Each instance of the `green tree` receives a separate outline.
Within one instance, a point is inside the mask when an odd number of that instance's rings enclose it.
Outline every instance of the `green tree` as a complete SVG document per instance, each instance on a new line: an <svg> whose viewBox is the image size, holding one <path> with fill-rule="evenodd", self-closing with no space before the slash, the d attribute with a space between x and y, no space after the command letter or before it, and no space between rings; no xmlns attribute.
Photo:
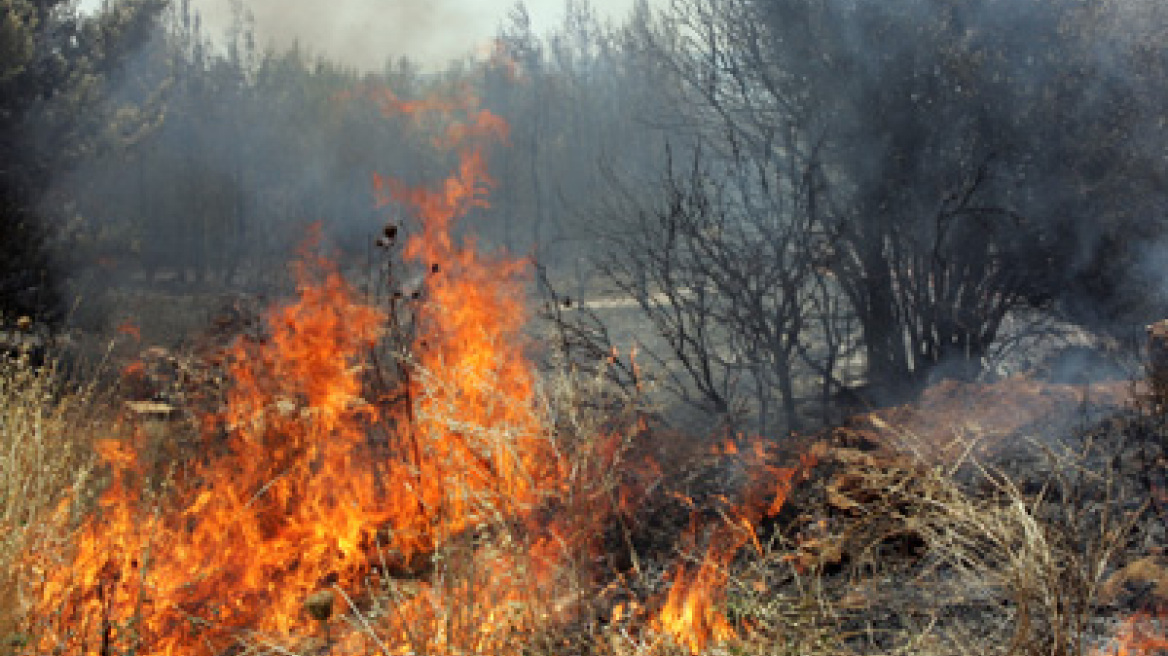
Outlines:
<svg viewBox="0 0 1168 656"><path fill-rule="evenodd" d="M0 162L0 245L0 315L26 315L51 325L61 319L61 302L47 246L51 230L46 218L65 202L49 196L53 176L100 147L108 131L120 129L113 104L106 102L118 70L148 36L165 0L124 0L107 4L94 16L82 16L68 0L0 0Z"/></svg>

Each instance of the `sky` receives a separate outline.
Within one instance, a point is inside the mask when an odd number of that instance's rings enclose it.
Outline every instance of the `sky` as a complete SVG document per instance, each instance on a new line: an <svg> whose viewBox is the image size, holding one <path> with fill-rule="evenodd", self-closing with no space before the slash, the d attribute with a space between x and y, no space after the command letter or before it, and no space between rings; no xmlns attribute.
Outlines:
<svg viewBox="0 0 1168 656"><path fill-rule="evenodd" d="M387 60L406 54L430 68L436 68L466 54L482 50L515 5L515 0L329 0L242 0L242 4L255 16L258 45L282 48L297 40L311 52L367 70L379 70ZM191 4L202 16L204 33L214 38L224 34L231 21L233 0L191 0ZM535 30L540 35L561 23L565 0L524 0ZM623 19L631 10L635 0L589 0L599 15L617 20ZM102 0L81 0L82 9L99 6Z"/></svg>

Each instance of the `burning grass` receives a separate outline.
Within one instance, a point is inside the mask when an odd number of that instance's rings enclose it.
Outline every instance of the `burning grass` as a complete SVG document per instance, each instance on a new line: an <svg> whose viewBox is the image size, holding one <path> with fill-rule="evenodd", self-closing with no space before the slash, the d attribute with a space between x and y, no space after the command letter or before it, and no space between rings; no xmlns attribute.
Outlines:
<svg viewBox="0 0 1168 656"><path fill-rule="evenodd" d="M0 634L6 642L19 639L17 628L21 612L17 575L22 554L42 549L67 536L67 527L55 525L47 520L54 515L66 517L82 511L95 491L99 479L93 447L94 435L120 431L105 398L98 394L95 386L68 386L60 372L59 362L52 361L43 366L35 366L26 358L0 358L0 609Z"/></svg>
<svg viewBox="0 0 1168 656"><path fill-rule="evenodd" d="M36 653L222 653L242 645L269 650L301 651L315 639L340 653L515 653L536 636L557 632L598 612L592 597L605 573L597 565L608 528L639 493L621 482L619 461L628 450L636 423L593 418L561 402L574 394L541 395L518 347L520 321L442 323L441 330L420 330L408 380L409 406L366 400L367 353L381 336L382 315L360 301L328 263L305 255L297 301L271 309L266 337L238 342L229 358L226 406L209 420L198 449L174 467L163 490L151 478L145 435L101 440L96 448L112 479L93 512L67 542L25 555L26 632ZM760 448L753 457L754 485L741 509L731 509L692 581L683 571L652 627L694 651L735 634L718 603L724 581L717 573L754 535L754 522L780 506L798 469L774 467ZM511 295L478 292L489 313L510 310ZM304 601L330 593L330 611L307 611ZM380 429L389 437L378 449L368 439ZM354 628L334 627L333 612ZM432 319L421 309L420 326Z"/></svg>
<svg viewBox="0 0 1168 656"><path fill-rule="evenodd" d="M1113 435L1136 425L1122 422L1065 449L1034 439L1047 464L1036 477L977 461L976 439L960 458L935 459L919 442L933 439L889 422L899 417L924 428L922 409L870 415L806 448L777 449L767 441L731 440L685 464L662 466L660 431L648 426L635 398L597 378L562 373L542 379L525 363L521 321L484 325L484 316L426 331L430 316L421 307L412 349L402 352L406 389L379 399L370 355L387 333L385 311L362 302L328 262L307 251L301 263L299 297L271 309L261 334L237 341L227 360L228 385L222 410L206 420L201 440L160 477L151 438L143 431L97 441L110 484L81 524L60 502L94 479L80 397L50 396L51 372L15 368L6 420L13 426L57 426L19 441L31 456L58 463L14 525L33 525L20 562L4 571L21 575L21 653L477 653L697 654L731 650L741 653L1091 654L1103 632L1096 620L1115 607L1114 583L1149 506L1123 473L1132 463L1107 456L1128 451ZM1134 620L1117 649L1150 655L1162 645L1150 622ZM997 441L1017 439L1029 423L989 424ZM504 285L495 310L511 311L512 288ZM63 438L64 451L48 456L52 434Z"/></svg>
<svg viewBox="0 0 1168 656"><path fill-rule="evenodd" d="M94 433L73 409L87 397L50 397L52 374L18 367L2 383L6 440L3 563L20 632L14 651L23 654L608 654L618 656L729 651L745 654L931 653L1086 654L1103 593L1148 505L1121 491L1119 469L1089 444L1077 453L1045 449L1050 465L1038 482L981 463L974 422L1006 441L1039 418L1004 411L1002 400L1026 407L1026 383L984 389L995 411L972 423L939 407L872 414L816 442L730 439L696 459L668 455L696 451L678 436L651 426L633 390L567 372L537 376L524 328L525 267L506 257L486 257L451 234L453 223L487 200L483 148L506 135L506 126L471 101L404 103L384 94L386 112L437 114L435 147L448 150L456 164L450 178L432 188L410 189L379 179L382 201L416 214L422 226L402 247L403 264L424 273L422 289L377 306L361 298L313 244L299 258L296 297L267 310L263 329L238 338L220 360L227 382L205 418L194 444L159 447L167 432ZM95 451L109 480L89 512L78 518L70 505L93 478ZM1124 648L1159 648L1142 633ZM1043 393L1037 399L1054 408L1065 397ZM957 422L961 429L941 436L934 429Z"/></svg>
<svg viewBox="0 0 1168 656"><path fill-rule="evenodd" d="M408 104L385 97L387 112L436 112L445 126L434 146L451 150L457 164L450 178L433 188L410 189L379 179L384 202L409 208L423 227L403 244L404 262L425 272L424 287L392 313L363 301L314 246L306 248L297 267L297 298L269 309L262 333L238 339L223 359L227 381L222 406L202 419L203 432L192 448L179 450L162 479L149 456L156 448L147 432L96 441L96 450L111 481L77 529L46 548L24 549L18 569L27 653L96 654L220 654L242 649L287 653L324 649L336 653L518 653L550 635L582 630L604 610L597 586L614 572L603 563L610 526L636 507L646 486L625 484L621 461L642 429L633 412L626 421L607 412L601 421L562 401L574 393L541 392L524 338L524 267L517 261L483 256L451 235L454 222L486 199L483 147L505 135L505 125L470 102ZM694 580L684 572L652 627L693 651L736 634L720 608L721 568L755 535L752 523L782 503L796 470L764 464L745 504L715 536ZM60 513L46 521L64 535L72 519ZM409 312L410 331L401 331L396 312ZM389 354L379 370L374 353Z"/></svg>

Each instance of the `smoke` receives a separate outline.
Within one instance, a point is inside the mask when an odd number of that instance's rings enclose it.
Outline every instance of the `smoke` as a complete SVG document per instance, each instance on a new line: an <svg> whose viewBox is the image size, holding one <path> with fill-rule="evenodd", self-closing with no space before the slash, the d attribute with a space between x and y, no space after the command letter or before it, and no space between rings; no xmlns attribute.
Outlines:
<svg viewBox="0 0 1168 656"><path fill-rule="evenodd" d="M1155 55L1159 27L1168 24L1149 4L1087 18L1075 0L989 0L957 5L929 0L861 1L650 0L651 5L696 21L737 20L718 9L739 6L761 11L770 63L746 61L746 66L780 66L773 79L791 81L793 96L807 100L790 119L804 128L808 144L820 140L848 216L885 216L889 235L927 236L937 205L984 163L988 175L975 200L1016 213L992 224L1003 236L986 257L1018 264L1019 292L1049 306L1059 302L1070 320L1097 326L1155 311L1134 304L1160 305L1168 295L1157 288L1168 249L1161 246L1163 147L1168 138L1159 108L1168 91L1165 69L1146 66L1140 48ZM387 216L374 207L369 178L373 172L397 178L446 170L406 127L388 124L369 108L339 106L334 99L359 82L306 61L279 60L290 45L361 71L376 71L403 55L432 71L483 48L508 20L513 0L339 0L326 7L301 0L190 0L203 36L218 40L242 12L253 17L258 48L278 54L236 92L229 66L213 67L200 77L154 69L150 52L126 80L153 79L142 88L166 88L165 124L124 161L99 161L61 181L64 188L85 187L90 200L80 213L107 233L93 238L92 256L103 261L128 260L150 272L271 268L311 222L321 221L346 250L360 254ZM663 164L646 143L644 125L624 131L616 115L704 111L669 97L647 66L643 85L619 71L636 68L635 48L615 53L618 65L593 62L567 38L535 47L519 42L517 52L545 58L539 77L483 76L483 103L513 123L511 155L498 155L499 187L486 240L516 248L586 241L562 216L588 212L602 181L595 164L640 153L640 172L655 174ZM565 8L591 6L602 20L621 21L635 0L529 0L527 10L536 39L567 24ZM405 96L442 78L394 72L385 76ZM953 262L970 253L965 240L954 238L941 244ZM758 114L766 137L782 104ZM750 30L729 24L727 53ZM748 81L741 105L749 109L761 97ZM106 253L105 243L135 244L131 253ZM668 135L675 144L686 138L684 120L660 124L684 126ZM966 232L976 239L992 225L981 219ZM902 265L904 281L925 264Z"/></svg>
<svg viewBox="0 0 1168 656"><path fill-rule="evenodd" d="M362 70L379 70L385 62L406 56L431 69L439 68L452 60L480 51L490 40L515 4L514 0L340 0L323 5L310 0L248 0L242 6L255 17L258 45L283 50L295 42L313 52ZM233 20L233 0L194 0L191 7L202 15L205 32L214 38L226 32ZM564 0L528 0L525 4L530 14L535 32L542 34L558 26L564 11ZM627 16L635 0L594 0L590 4L601 16L618 20Z"/></svg>
<svg viewBox="0 0 1168 656"><path fill-rule="evenodd" d="M389 218L414 229L410 213L377 206L372 181L374 173L415 186L444 176L454 163L433 146L427 128L381 114L375 94L387 87L404 99L424 97L451 79L442 70L454 58L477 53L479 62L460 71L481 86L482 105L515 125L511 141L522 146L489 152L499 183L490 208L476 209L471 229L489 248L504 244L522 253L541 240L536 224L562 206L578 210L598 194L586 190L601 153L641 141L612 126L626 122L627 115L603 111L639 85L617 84L571 89L551 79L561 73L548 63L546 88L537 89L505 72L484 69L484 47L509 18L509 2L342 0L326 8L302 1L190 0L188 12L175 1L152 40L143 44L111 78L104 113L124 118L125 127L102 131L107 142L71 166L55 171L45 214L52 217L59 242L56 252L69 299L82 299L70 318L71 327L98 334L133 319L146 343L172 343L217 310L195 306L198 299L214 305L237 291L270 297L286 290L285 265L310 224L321 224L326 244L343 252L342 267L356 279L384 285L382 252L373 248L374 239ZM589 8L585 0L539 0L527 8L536 37L568 29L567 11ZM600 21L619 22L634 0L591 3ZM237 28L241 12L253 24L259 57L252 58ZM566 66L592 66L607 80L617 68L581 56L565 56ZM549 142L531 126L557 134L590 130L596 137ZM545 228L544 239L561 238L568 228ZM407 56L417 66L385 66L399 56ZM565 38L561 45L565 53L576 42ZM234 30L235 49L225 46Z"/></svg>
<svg viewBox="0 0 1168 656"><path fill-rule="evenodd" d="M476 44L489 38L500 15L488 2L469 3L458 0L379 2L375 0L342 0L325 6L306 0L253 0L245 6L255 17L258 40L262 47L286 48L292 41L297 41L311 50L360 68L375 68L388 59L406 55L431 64L439 64L473 50ZM205 19L208 34L220 33L230 25L231 5L223 0L204 0L194 5Z"/></svg>

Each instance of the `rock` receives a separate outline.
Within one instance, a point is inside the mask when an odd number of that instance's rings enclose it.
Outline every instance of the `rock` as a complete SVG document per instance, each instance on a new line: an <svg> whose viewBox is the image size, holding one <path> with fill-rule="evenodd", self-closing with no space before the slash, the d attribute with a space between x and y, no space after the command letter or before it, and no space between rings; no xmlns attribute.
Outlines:
<svg viewBox="0 0 1168 656"><path fill-rule="evenodd" d="M319 621L323 622L328 620L332 613L334 598L334 594L328 590L324 590L312 594L307 597L304 603L306 609L311 617Z"/></svg>
<svg viewBox="0 0 1168 656"><path fill-rule="evenodd" d="M1106 603L1118 603L1125 592L1130 593L1134 591L1143 595L1150 595L1156 607L1168 602L1168 563L1163 558L1152 555L1131 562L1118 570L1105 580L1100 589L1099 598Z"/></svg>

